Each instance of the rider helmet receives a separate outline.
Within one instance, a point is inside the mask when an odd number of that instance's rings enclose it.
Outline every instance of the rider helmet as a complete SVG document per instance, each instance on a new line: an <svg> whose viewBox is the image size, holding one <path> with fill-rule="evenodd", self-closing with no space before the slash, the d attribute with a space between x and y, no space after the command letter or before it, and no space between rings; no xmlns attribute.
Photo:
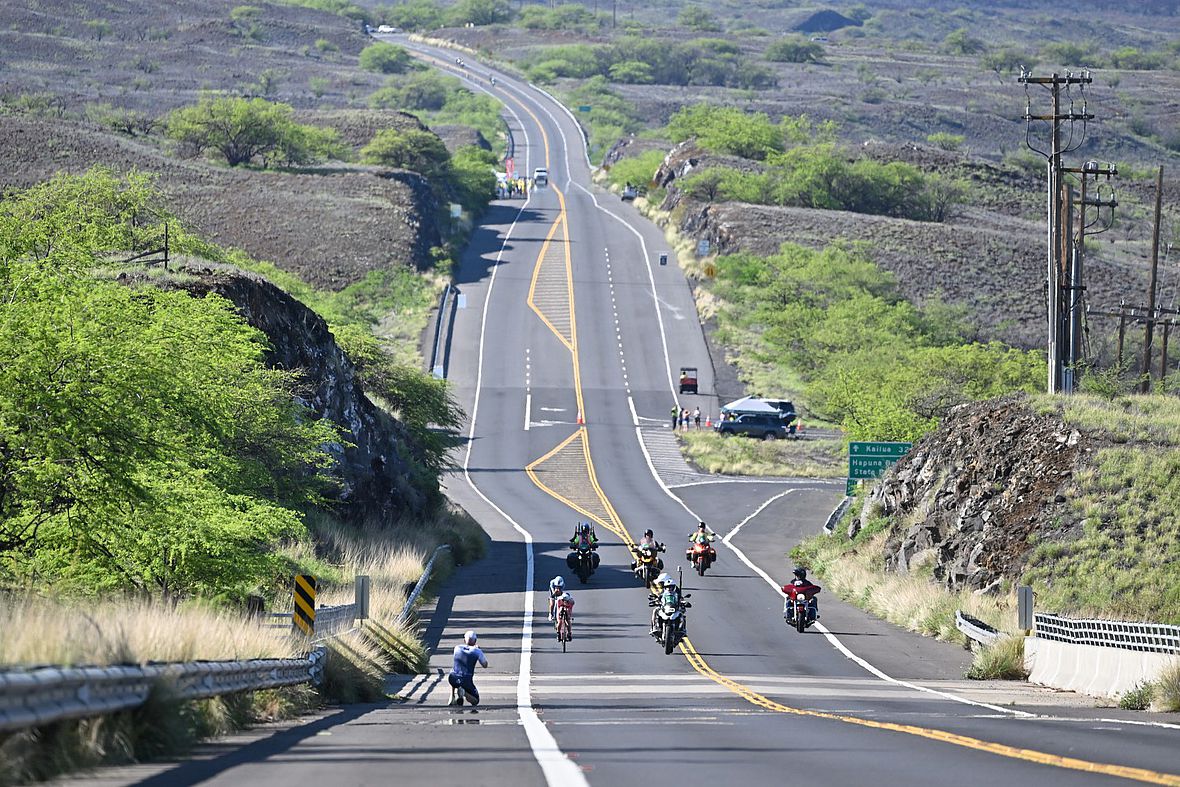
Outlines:
<svg viewBox="0 0 1180 787"><path fill-rule="evenodd" d="M554 577L554 578L550 583L560 588L565 588L565 582L563 577L559 575Z"/></svg>
<svg viewBox="0 0 1180 787"><path fill-rule="evenodd" d="M672 578L669 574L665 572L658 577L656 581L657 584L663 584L673 582Z"/></svg>
<svg viewBox="0 0 1180 787"><path fill-rule="evenodd" d="M590 522L582 522L579 526L580 532L585 533L590 533Z"/></svg>
<svg viewBox="0 0 1180 787"><path fill-rule="evenodd" d="M568 602L572 601L572 597L569 592L565 592L561 595L560 600L564 602Z"/></svg>
<svg viewBox="0 0 1180 787"><path fill-rule="evenodd" d="M805 568L801 567L796 567L793 572L795 577L801 580L807 580L807 573Z"/></svg>
<svg viewBox="0 0 1180 787"><path fill-rule="evenodd" d="M653 530L649 528L644 532L644 536L651 538L654 538L654 534Z"/></svg>
<svg viewBox="0 0 1180 787"><path fill-rule="evenodd" d="M705 530L707 526L705 522L704 521L700 521L698 525L698 529L703 530Z"/></svg>

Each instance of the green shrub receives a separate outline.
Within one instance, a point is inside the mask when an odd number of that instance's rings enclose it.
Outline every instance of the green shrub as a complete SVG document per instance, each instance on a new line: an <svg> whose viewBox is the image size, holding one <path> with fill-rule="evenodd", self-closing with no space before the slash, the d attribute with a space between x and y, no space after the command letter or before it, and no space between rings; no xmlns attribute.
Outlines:
<svg viewBox="0 0 1180 787"><path fill-rule="evenodd" d="M412 61L409 52L402 47L386 42L376 42L364 48L359 56L359 65L364 69L378 73L389 74L402 73L410 67Z"/></svg>
<svg viewBox="0 0 1180 787"><path fill-rule="evenodd" d="M250 99L205 95L196 105L175 110L166 118L167 136L194 152L215 151L230 167L246 164L258 159L264 163L305 164L343 155L343 149L334 130L299 124L294 121L292 107L260 98Z"/></svg>
<svg viewBox="0 0 1180 787"><path fill-rule="evenodd" d="M452 8L449 17L450 23L455 26L463 26L469 24L477 26L483 26L506 22L510 20L512 16L511 8L507 0L461 0Z"/></svg>
<svg viewBox="0 0 1180 787"><path fill-rule="evenodd" d="M565 30L589 32L599 27L600 21L585 7L578 4L565 3L552 8L538 5L532 5L522 8L517 22L526 29L535 30Z"/></svg>
<svg viewBox="0 0 1180 787"><path fill-rule="evenodd" d="M809 41L800 36L788 36L777 41L767 48L764 56L768 60L774 62L805 63L822 61L824 52L822 44Z"/></svg>
<svg viewBox="0 0 1180 787"><path fill-rule="evenodd" d="M965 136L953 134L946 132L936 132L926 136L926 141L930 144L941 149L948 151L956 151L960 149L965 141Z"/></svg>
<svg viewBox="0 0 1180 787"><path fill-rule="evenodd" d="M1119 708L1126 710L1146 710L1150 708L1154 697L1154 685L1150 682L1142 682L1122 695L1119 700Z"/></svg>
<svg viewBox="0 0 1180 787"><path fill-rule="evenodd" d="M340 51L338 45L327 39L320 38L316 40L314 45L317 51L327 54L328 53L336 53Z"/></svg>
<svg viewBox="0 0 1180 787"><path fill-rule="evenodd" d="M714 16L709 10L702 6L690 4L683 7L678 16L677 21L680 25L691 30L706 32L718 32L723 29Z"/></svg>
<svg viewBox="0 0 1180 787"><path fill-rule="evenodd" d="M381 17L386 23L404 30L412 31L437 29L443 26L445 21L445 12L434 0L406 0L395 5L386 5L381 8Z"/></svg>
<svg viewBox="0 0 1180 787"><path fill-rule="evenodd" d="M943 50L953 55L967 55L976 54L986 51L986 45L980 40L970 35L965 28L958 28L946 36L942 43Z"/></svg>
<svg viewBox="0 0 1180 787"><path fill-rule="evenodd" d="M377 132L371 141L360 150L361 158L365 163L412 170L428 176L438 173L449 161L450 157L441 139L430 131L386 129Z"/></svg>
<svg viewBox="0 0 1180 787"><path fill-rule="evenodd" d="M619 186L629 183L641 186L646 186L652 182L654 174L664 160L664 154L659 150L649 150L637 156L622 159L613 165L608 174L609 179L612 184Z"/></svg>
<svg viewBox="0 0 1180 787"><path fill-rule="evenodd" d="M769 154L783 150L783 131L769 120L765 113L749 113L733 107L724 107L702 103L680 109L670 119L665 131L673 142L680 142L694 137L701 147L714 152L730 154L756 160L764 160Z"/></svg>
<svg viewBox="0 0 1180 787"><path fill-rule="evenodd" d="M1152 70L1159 69L1164 66L1165 60L1161 54L1150 52L1143 52L1133 47L1119 47L1111 53L1109 58L1112 67L1120 69L1137 70Z"/></svg>

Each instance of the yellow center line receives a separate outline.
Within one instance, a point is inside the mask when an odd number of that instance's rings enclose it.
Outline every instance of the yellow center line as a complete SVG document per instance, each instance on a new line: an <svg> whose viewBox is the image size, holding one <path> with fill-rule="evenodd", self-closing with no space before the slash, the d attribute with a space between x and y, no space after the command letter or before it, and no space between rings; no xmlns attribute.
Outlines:
<svg viewBox="0 0 1180 787"><path fill-rule="evenodd" d="M685 638L679 647L696 671L754 704L772 711L808 717L827 719L869 728L891 731L925 738L1002 756L1060 768L1119 777L1154 784L1180 786L1180 775L1169 774L1128 766L1094 762L991 742L955 733L912 725L876 721L847 715L792 707L777 702L714 670L697 651L689 639Z"/></svg>
<svg viewBox="0 0 1180 787"><path fill-rule="evenodd" d="M1117 777L1147 783L1180 787L1180 775L1158 772L1129 766L1094 762L996 743L932 728L871 720L852 716L792 707L777 702L714 670L696 650L691 641L685 638L679 647L688 662L699 674L721 685L753 704L769 711L807 717L827 719L863 727L906 734L1019 760L1060 768ZM630 547L634 541L598 481L589 446L589 431L583 426L545 455L526 466L525 470L535 485L547 494L617 534ZM566 206L563 193L554 187L560 203L559 217L553 224L537 262L529 295L529 304L571 351L579 415L584 416L574 303L572 264ZM538 271L543 257L559 223L563 226L572 341L568 342L536 308L532 301ZM609 522L590 512L544 484L536 474L536 468L581 437L587 472L593 489L608 514ZM541 132L546 168L549 163L549 141L540 120L525 104L514 97L504 94L504 98L517 105L532 118Z"/></svg>

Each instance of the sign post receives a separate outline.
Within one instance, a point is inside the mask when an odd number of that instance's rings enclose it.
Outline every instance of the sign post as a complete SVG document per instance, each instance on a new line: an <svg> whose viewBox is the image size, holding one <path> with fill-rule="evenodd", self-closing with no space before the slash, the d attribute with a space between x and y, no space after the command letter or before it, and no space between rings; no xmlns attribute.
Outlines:
<svg viewBox="0 0 1180 787"><path fill-rule="evenodd" d="M878 478L890 467L906 454L913 444L907 442L849 442L849 468L846 489L846 495L853 495L861 480Z"/></svg>

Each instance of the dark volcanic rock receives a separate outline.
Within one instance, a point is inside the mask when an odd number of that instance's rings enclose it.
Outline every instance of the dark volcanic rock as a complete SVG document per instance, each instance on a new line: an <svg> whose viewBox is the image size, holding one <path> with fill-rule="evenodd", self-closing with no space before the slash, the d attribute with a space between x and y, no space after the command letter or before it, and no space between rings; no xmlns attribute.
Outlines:
<svg viewBox="0 0 1180 787"><path fill-rule="evenodd" d="M1091 438L1063 423L1058 413L1036 414L1022 395L954 408L940 428L916 444L871 493L859 518L852 520L847 533L854 536L872 517L886 516L897 524L882 556L887 570L906 573L919 565L933 564L933 575L950 589L970 588L986 592L996 589L998 580L1018 577L1034 538L1069 529L1068 490L1080 458L1092 449Z"/></svg>
<svg viewBox="0 0 1180 787"><path fill-rule="evenodd" d="M796 31L807 33L829 32L851 26L861 26L861 22L847 17L833 10L826 9L813 14L795 26Z"/></svg>

